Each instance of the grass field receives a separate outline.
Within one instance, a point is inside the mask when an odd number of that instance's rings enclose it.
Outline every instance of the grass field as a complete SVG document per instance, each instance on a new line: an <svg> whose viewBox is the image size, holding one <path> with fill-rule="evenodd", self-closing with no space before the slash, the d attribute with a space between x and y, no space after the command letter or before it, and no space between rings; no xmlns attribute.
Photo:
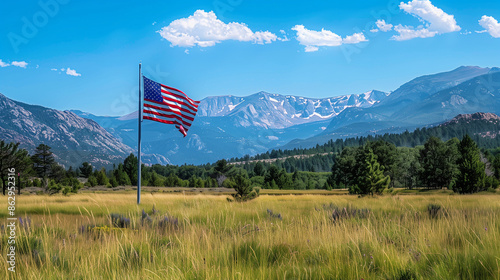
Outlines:
<svg viewBox="0 0 500 280"><path fill-rule="evenodd" d="M1 279L500 279L500 194L464 195L434 194L422 195L386 195L379 197L362 197L343 195L299 195L263 196L246 203L228 202L224 195L192 195L157 193L143 193L142 205L136 206L134 193L87 193L65 196L18 196L16 214L23 219L18 221L16 249L17 258L15 275L7 271L7 234L5 228L1 229ZM7 200L4 196L0 201L0 218L7 220ZM143 216L142 209L149 214Z"/></svg>

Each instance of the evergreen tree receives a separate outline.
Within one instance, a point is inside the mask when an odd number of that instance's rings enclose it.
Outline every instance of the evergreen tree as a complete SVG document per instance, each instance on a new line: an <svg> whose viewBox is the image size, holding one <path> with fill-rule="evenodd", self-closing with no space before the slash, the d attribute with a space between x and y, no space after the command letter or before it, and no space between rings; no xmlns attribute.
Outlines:
<svg viewBox="0 0 500 280"><path fill-rule="evenodd" d="M0 179L2 186L3 195L7 194L6 193L7 185L7 179L9 172L9 168L15 168L16 172L17 173L21 172L24 177L28 177L31 172L30 166L31 164L31 160L28 155L27 151L23 149L19 149L19 143L6 143L2 140L0 143Z"/></svg>
<svg viewBox="0 0 500 280"><path fill-rule="evenodd" d="M154 171L152 173L150 182L151 186L161 186L163 185L163 181L159 175Z"/></svg>
<svg viewBox="0 0 500 280"><path fill-rule="evenodd" d="M92 174L93 168L91 164L87 162L83 162L81 166L79 168L80 172L83 177L87 178Z"/></svg>
<svg viewBox="0 0 500 280"><path fill-rule="evenodd" d="M117 181L118 185L126 186L131 185L131 182L129 177L125 171L124 172L124 167L122 163L121 162L118 166L118 168L113 171L113 174Z"/></svg>
<svg viewBox="0 0 500 280"><path fill-rule="evenodd" d="M459 147L460 156L458 164L459 166L459 174L458 179L453 189L455 192L464 193L474 193L483 190L485 181L485 164L481 161L480 152L475 142L466 134L460 142Z"/></svg>
<svg viewBox="0 0 500 280"><path fill-rule="evenodd" d="M240 174L239 174L235 176L234 177L234 188L236 192L237 193L232 196L238 201L245 201L250 200L256 197L257 197L257 192L253 191L253 187L251 185L249 179L244 176Z"/></svg>
<svg viewBox="0 0 500 280"><path fill-rule="evenodd" d="M35 150L35 154L31 158L34 165L34 169L38 176L45 179L45 185L47 188L47 178L51 173L53 165L55 162L54 158L49 146L44 144L40 144Z"/></svg>
<svg viewBox="0 0 500 280"><path fill-rule="evenodd" d="M138 175L138 160L136 156L131 153L124 161L123 166L124 171L126 172L129 178L132 185L137 185Z"/></svg>
<svg viewBox="0 0 500 280"><path fill-rule="evenodd" d="M101 185L106 186L109 184L109 180L107 176L106 177L106 172L104 168L102 168L98 173L97 171L96 177L95 175L97 181L97 185Z"/></svg>
<svg viewBox="0 0 500 280"><path fill-rule="evenodd" d="M253 170L256 176L263 176L265 172L265 169L263 164L260 161L256 163L254 168Z"/></svg>
<svg viewBox="0 0 500 280"><path fill-rule="evenodd" d="M456 164L455 160L457 156L452 154L455 153L455 149L450 148L453 146L446 146L438 137L430 137L424 145L424 149L420 150L419 159L421 167L419 174L419 178L423 184L429 188L434 188L436 189L444 187L449 187L453 181L456 174Z"/></svg>
<svg viewBox="0 0 500 280"><path fill-rule="evenodd" d="M214 168L213 169L212 173L212 177L216 179L218 183L219 187L222 186L223 182L227 179L228 175L229 172L233 169L233 165L228 165L226 160L222 158L222 160L217 161Z"/></svg>
<svg viewBox="0 0 500 280"><path fill-rule="evenodd" d="M351 188L351 192L355 193L364 194L375 194L373 193L381 194L383 190L387 188L390 182L390 177L383 174L383 168L378 162L375 155L370 147L367 145L359 151L356 158L359 165L357 175L357 184Z"/></svg>
<svg viewBox="0 0 500 280"><path fill-rule="evenodd" d="M358 148L347 147L342 150L340 155L336 157L334 163L332 167L332 172L331 177L329 180L330 182L334 182L335 185L341 187L347 187L356 184L355 180L357 176L356 171L356 160L355 156L357 152Z"/></svg>

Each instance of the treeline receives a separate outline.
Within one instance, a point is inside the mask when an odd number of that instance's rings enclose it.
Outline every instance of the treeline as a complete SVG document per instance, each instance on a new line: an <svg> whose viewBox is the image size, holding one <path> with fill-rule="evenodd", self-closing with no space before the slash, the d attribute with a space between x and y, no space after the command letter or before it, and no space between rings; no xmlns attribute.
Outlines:
<svg viewBox="0 0 500 280"><path fill-rule="evenodd" d="M143 164L141 168L141 182L142 186L173 187L208 188L220 187L235 188L238 181L248 183L252 187L283 189L312 189L327 188L326 183L329 173L311 172L301 172L293 166L293 159L283 162L276 162L272 164L259 162L239 166L228 164L226 160L220 160L213 164L207 164L198 166L190 165L177 166L173 165L159 165L147 166ZM85 162L79 167L65 169L57 164L49 146L43 144L39 145L33 155L29 155L25 149L18 149L18 144L11 143L7 144L3 140L0 144L0 178L3 186L7 185L8 168L14 167L20 176L17 186L22 188L29 187L40 187L50 194L76 192L83 187L90 187L103 186L111 188L122 186L132 186L137 185L137 175L138 161L136 156L131 154L121 163L108 170L104 168L96 169L89 163ZM302 163L304 169L314 171L315 166L322 165L314 162L320 162L329 169L333 161L333 155L326 160L322 157L308 159L308 163Z"/></svg>
<svg viewBox="0 0 500 280"><path fill-rule="evenodd" d="M371 136L332 140L322 145L317 144L314 148L296 148L289 150L272 150L252 157L248 155L240 158L231 158L228 162L243 162L251 160L258 160L282 158L297 155L306 155L326 153L340 153L345 147L362 146L369 142L374 142L380 140L393 144L398 147L415 147L423 144L431 137L436 137L445 141L454 138L462 139L467 133L482 149L492 149L500 147L500 138L494 135L486 136L485 132L490 131L496 133L500 130L500 121L496 120L489 121L481 120L468 121L470 122L463 121L427 128L418 128L412 132L406 131L402 133L388 134Z"/></svg>
<svg viewBox="0 0 500 280"><path fill-rule="evenodd" d="M415 148L401 147L397 148L394 144L381 140L370 142L358 147L347 147L336 157L328 183L331 188L348 188L351 193L370 194L379 193L387 188L402 187L410 189L419 187L433 189L448 188L460 193L472 193L497 188L499 184L500 166L500 153L495 158L491 153L482 154L474 140L466 134L460 142L456 137L444 142L436 137L430 137L423 145Z"/></svg>

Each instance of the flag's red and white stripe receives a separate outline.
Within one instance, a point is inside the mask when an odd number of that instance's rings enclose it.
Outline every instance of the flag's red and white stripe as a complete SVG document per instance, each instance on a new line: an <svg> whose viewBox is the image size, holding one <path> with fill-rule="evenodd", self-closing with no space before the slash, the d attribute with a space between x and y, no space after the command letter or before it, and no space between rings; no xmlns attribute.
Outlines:
<svg viewBox="0 0 500 280"><path fill-rule="evenodd" d="M191 125L197 112L200 101L194 101L181 91L161 84L161 94L164 102L160 102L146 99L144 101L143 118L168 124L174 124L185 137Z"/></svg>

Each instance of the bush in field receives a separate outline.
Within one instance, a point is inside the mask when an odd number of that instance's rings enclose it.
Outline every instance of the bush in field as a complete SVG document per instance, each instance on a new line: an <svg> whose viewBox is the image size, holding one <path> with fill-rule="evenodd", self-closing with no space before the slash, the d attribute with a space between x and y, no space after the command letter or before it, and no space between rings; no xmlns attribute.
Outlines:
<svg viewBox="0 0 500 280"><path fill-rule="evenodd" d="M237 193L232 195L235 199L237 201L245 201L253 199L257 197L258 195L256 191L254 191L252 186L251 185L249 180L244 176L240 174L239 174L234 177L233 182L234 180L234 188L236 192Z"/></svg>
<svg viewBox="0 0 500 280"><path fill-rule="evenodd" d="M85 185L92 187L97 186L98 184L96 177L95 178L92 174L91 176L89 176L87 183Z"/></svg>
<svg viewBox="0 0 500 280"><path fill-rule="evenodd" d="M71 192L71 188L69 187L64 187L62 191L62 194L66 196Z"/></svg>
<svg viewBox="0 0 500 280"><path fill-rule="evenodd" d="M110 215L111 221L113 226L121 228L125 228L130 226L130 219L125 217L124 216L120 214L113 213L111 214Z"/></svg>
<svg viewBox="0 0 500 280"><path fill-rule="evenodd" d="M429 215L432 218L437 218L441 209L441 206L436 204L429 204L427 208Z"/></svg>

